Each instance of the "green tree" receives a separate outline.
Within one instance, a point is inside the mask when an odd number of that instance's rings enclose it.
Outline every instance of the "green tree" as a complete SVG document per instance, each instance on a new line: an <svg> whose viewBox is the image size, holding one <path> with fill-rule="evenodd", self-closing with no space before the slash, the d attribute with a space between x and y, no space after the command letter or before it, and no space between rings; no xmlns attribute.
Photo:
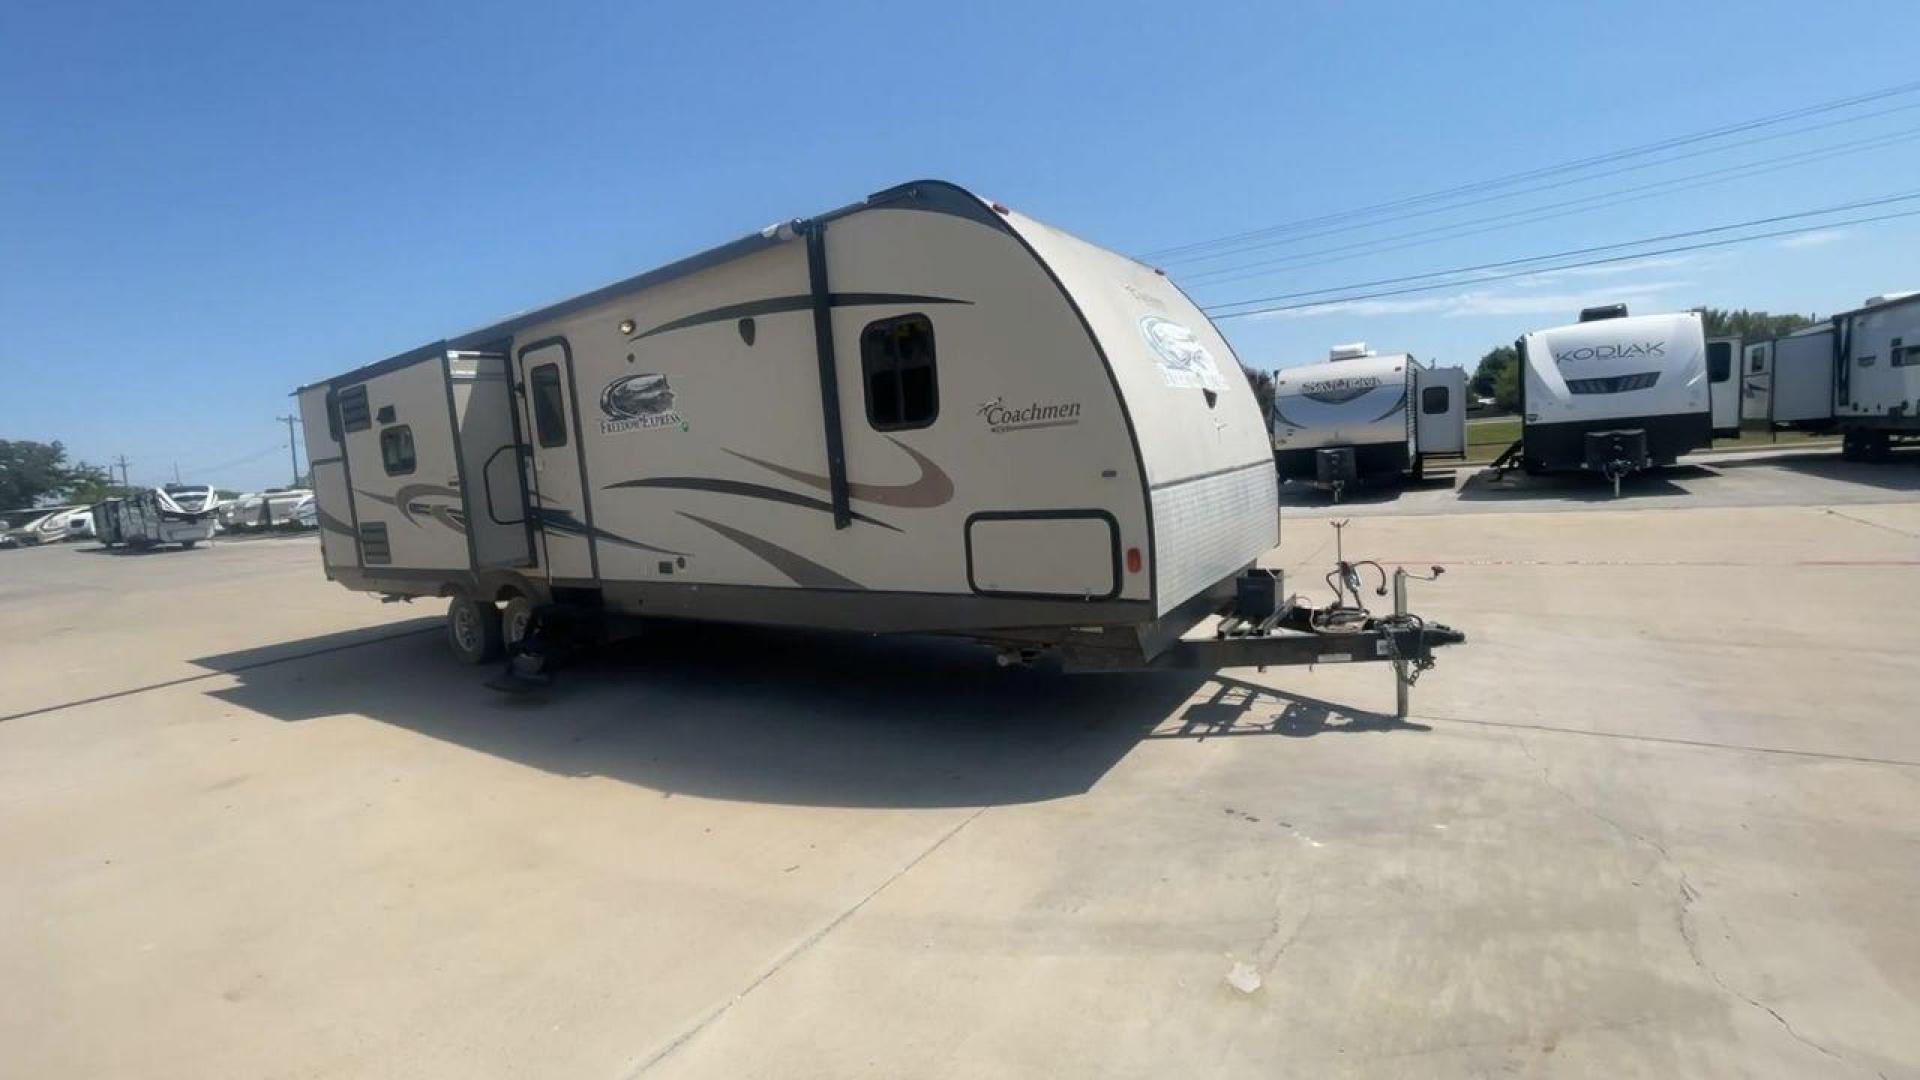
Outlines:
<svg viewBox="0 0 1920 1080"><path fill-rule="evenodd" d="M1781 336L1816 322L1815 317L1792 314L1775 315L1764 311L1734 310L1701 307L1695 309L1702 317L1704 331L1707 337L1739 337L1745 339L1761 339Z"/></svg>
<svg viewBox="0 0 1920 1080"><path fill-rule="evenodd" d="M1254 394L1264 420L1270 427L1275 394L1275 387L1272 373L1247 367L1243 364L1242 369Z"/></svg>
<svg viewBox="0 0 1920 1080"><path fill-rule="evenodd" d="M1469 381L1469 387L1476 396L1494 398L1501 408L1517 409L1519 402L1519 365L1517 352L1513 346L1502 345L1491 350L1482 357Z"/></svg>

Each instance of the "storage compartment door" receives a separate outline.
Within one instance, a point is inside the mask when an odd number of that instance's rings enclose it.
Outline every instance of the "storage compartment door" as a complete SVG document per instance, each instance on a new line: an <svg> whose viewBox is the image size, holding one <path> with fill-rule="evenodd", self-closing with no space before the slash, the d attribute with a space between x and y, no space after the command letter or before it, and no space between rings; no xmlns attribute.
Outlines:
<svg viewBox="0 0 1920 1080"><path fill-rule="evenodd" d="M532 566L533 537L523 479L522 447L510 385L506 353L451 353L448 361L450 400L457 436L466 520L472 539L476 567L482 569Z"/></svg>
<svg viewBox="0 0 1920 1080"><path fill-rule="evenodd" d="M966 547L970 585L975 592L988 595L1088 599L1108 599L1117 595L1121 578L1117 523L1109 513L1096 510L980 512L967 519Z"/></svg>

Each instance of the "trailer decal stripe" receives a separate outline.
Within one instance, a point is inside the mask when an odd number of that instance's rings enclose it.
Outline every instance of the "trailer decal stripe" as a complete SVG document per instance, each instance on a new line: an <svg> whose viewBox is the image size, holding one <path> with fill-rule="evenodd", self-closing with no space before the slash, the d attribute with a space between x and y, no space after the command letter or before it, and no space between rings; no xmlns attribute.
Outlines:
<svg viewBox="0 0 1920 1080"><path fill-rule="evenodd" d="M586 536L590 534L597 541L608 542L640 550L663 554L683 556L689 553L653 545L621 536L599 528L590 528L568 511L560 509L536 508L533 512L541 528L565 535Z"/></svg>
<svg viewBox="0 0 1920 1080"><path fill-rule="evenodd" d="M1407 405L1407 393L1404 388L1400 395L1390 407L1375 418L1371 423L1378 423L1405 409Z"/></svg>
<svg viewBox="0 0 1920 1080"><path fill-rule="evenodd" d="M955 491L952 479L933 461L896 438L888 435L888 440L910 456L919 467L920 476L911 483L902 485L885 485L849 482L848 489L852 498L882 505L914 509L940 507L951 501ZM732 450L726 449L728 454L819 490L830 490L830 478L784 466Z"/></svg>
<svg viewBox="0 0 1920 1080"><path fill-rule="evenodd" d="M817 589L836 589L865 591L865 587L799 554L760 538L714 521L681 511L680 515L704 526L737 544L784 574L802 588Z"/></svg>
<svg viewBox="0 0 1920 1080"><path fill-rule="evenodd" d="M762 315L803 311L811 308L814 299L809 295L791 295L727 305L679 318L632 336L628 340L633 341L698 325ZM888 293L831 293L830 302L832 307L856 307L897 305L954 304L971 305L973 301L925 295Z"/></svg>
<svg viewBox="0 0 1920 1080"><path fill-rule="evenodd" d="M736 495L799 506L830 514L834 511L832 505L826 501L768 486L739 481L712 478L690 477L654 477L629 480L606 485L607 489L630 488L654 488L702 491ZM849 512L852 519L897 532L902 531L892 525L857 512Z"/></svg>

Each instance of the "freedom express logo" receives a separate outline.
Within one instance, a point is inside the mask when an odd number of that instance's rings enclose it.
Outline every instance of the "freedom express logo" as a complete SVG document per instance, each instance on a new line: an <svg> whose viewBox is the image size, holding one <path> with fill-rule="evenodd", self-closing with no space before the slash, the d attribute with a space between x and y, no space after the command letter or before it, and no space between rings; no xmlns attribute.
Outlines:
<svg viewBox="0 0 1920 1080"><path fill-rule="evenodd" d="M676 395L665 375L656 373L640 373L616 379L605 387L600 397L600 406L606 417L598 422L602 433L608 433L676 427L684 430L687 424L675 408Z"/></svg>

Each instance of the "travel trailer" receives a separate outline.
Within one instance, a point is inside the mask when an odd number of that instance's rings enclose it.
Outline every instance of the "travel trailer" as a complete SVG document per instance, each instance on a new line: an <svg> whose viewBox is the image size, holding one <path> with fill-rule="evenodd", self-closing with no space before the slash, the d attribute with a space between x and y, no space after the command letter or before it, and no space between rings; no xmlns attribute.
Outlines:
<svg viewBox="0 0 1920 1080"><path fill-rule="evenodd" d="M908 184L812 219L786 222L645 274L300 388L325 573L348 588L402 597L449 596L448 640L459 658L478 664L513 646L516 672L534 674L562 635L613 635L633 617L962 635L990 644L1011 664L1054 652L1076 670L1200 662L1175 640L1198 619L1227 607L1238 614L1222 641L1257 663L1306 663L1314 656L1395 661L1397 673L1459 635L1409 617L1357 623L1360 639L1324 632L1266 576L1241 576L1278 538L1276 478L1264 422L1229 345L1165 275L939 181Z"/></svg>
<svg viewBox="0 0 1920 1080"><path fill-rule="evenodd" d="M1842 434L1842 455L1851 460L1882 460L1895 444L1920 439L1920 292L1873 296L1860 308L1784 336L1747 345L1748 376L1756 390L1748 399L1748 420L1767 429Z"/></svg>
<svg viewBox="0 0 1920 1080"><path fill-rule="evenodd" d="M164 544L176 544L189 549L213 536L217 514L211 487L170 484L163 488L147 489L126 497L106 500L92 509L96 535L105 546L149 547Z"/></svg>
<svg viewBox="0 0 1920 1080"><path fill-rule="evenodd" d="M67 507L42 507L23 511L9 512L9 518L20 523L5 530L6 546L33 546L65 540L68 536L67 522L75 513L86 513L85 508Z"/></svg>
<svg viewBox="0 0 1920 1080"><path fill-rule="evenodd" d="M295 510L301 502L311 494L309 489L271 489L264 492L240 496L220 507L220 523L223 528L234 531L252 531L291 526Z"/></svg>
<svg viewBox="0 0 1920 1080"><path fill-rule="evenodd" d="M1705 338L1698 312L1633 317L1622 304L1583 310L1579 323L1528 333L1516 341L1521 367L1522 436L1492 466L1499 471L1516 461L1528 473L1584 469L1611 479L1618 494L1621 477L1657 465L1670 465L1683 454L1710 446L1714 429ZM1721 379L1731 387L1731 348L1722 355L1729 361Z"/></svg>
<svg viewBox="0 0 1920 1080"><path fill-rule="evenodd" d="M1368 477L1409 475L1420 480L1427 460L1440 457L1463 458L1466 446L1466 397L1464 369L1423 367L1409 353L1375 354L1360 343L1332 348L1327 362L1275 371L1271 431L1279 477L1328 488L1338 502L1346 485Z"/></svg>

